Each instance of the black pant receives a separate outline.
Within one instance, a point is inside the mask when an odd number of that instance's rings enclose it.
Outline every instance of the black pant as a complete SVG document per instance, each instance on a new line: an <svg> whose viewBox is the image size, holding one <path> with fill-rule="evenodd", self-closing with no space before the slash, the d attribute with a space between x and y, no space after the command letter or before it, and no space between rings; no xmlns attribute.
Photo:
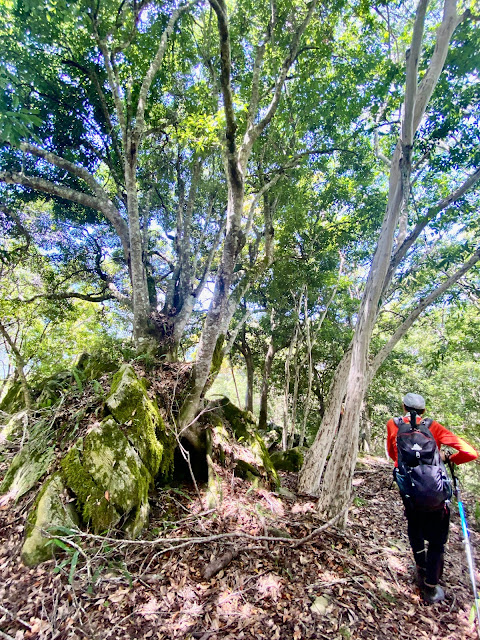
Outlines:
<svg viewBox="0 0 480 640"><path fill-rule="evenodd" d="M449 507L445 504L443 508L428 512L414 510L405 502L405 516L408 523L408 536L417 566L426 569L425 583L429 585L437 585L443 570L444 547L448 538L450 515ZM428 550L425 546L428 541Z"/></svg>

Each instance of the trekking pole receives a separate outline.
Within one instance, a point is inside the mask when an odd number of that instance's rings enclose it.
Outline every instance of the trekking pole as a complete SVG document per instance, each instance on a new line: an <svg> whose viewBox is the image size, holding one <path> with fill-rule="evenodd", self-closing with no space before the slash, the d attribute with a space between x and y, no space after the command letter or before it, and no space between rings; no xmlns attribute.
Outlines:
<svg viewBox="0 0 480 640"><path fill-rule="evenodd" d="M460 517L465 551L468 565L474 600L474 604L476 613L477 625L477 634L480 639L480 609L476 583L474 562L473 555L465 513L462 501L461 500L457 477L454 472L454 464L448 459L448 464L453 481L454 489L454 494L456 498Z"/></svg>

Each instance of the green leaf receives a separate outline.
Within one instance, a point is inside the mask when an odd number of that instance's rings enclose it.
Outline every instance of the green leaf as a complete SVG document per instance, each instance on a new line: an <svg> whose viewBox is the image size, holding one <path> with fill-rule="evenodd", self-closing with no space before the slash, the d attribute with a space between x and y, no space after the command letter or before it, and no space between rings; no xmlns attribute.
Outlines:
<svg viewBox="0 0 480 640"><path fill-rule="evenodd" d="M63 541L58 539L59 538L53 538L52 540L47 543L48 544L54 544L63 550L67 552L72 553L72 547L68 545L64 542Z"/></svg>
<svg viewBox="0 0 480 640"><path fill-rule="evenodd" d="M72 373L75 379L78 388L80 393L84 392L83 391L83 385L78 371L76 368L72 368Z"/></svg>
<svg viewBox="0 0 480 640"><path fill-rule="evenodd" d="M68 581L71 585L73 582L75 571L77 564L79 556L79 550L76 550L72 557L69 575Z"/></svg>

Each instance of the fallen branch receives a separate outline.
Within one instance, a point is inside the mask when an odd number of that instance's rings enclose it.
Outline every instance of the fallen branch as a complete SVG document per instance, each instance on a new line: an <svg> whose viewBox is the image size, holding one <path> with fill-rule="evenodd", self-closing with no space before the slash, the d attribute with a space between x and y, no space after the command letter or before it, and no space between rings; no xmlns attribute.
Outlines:
<svg viewBox="0 0 480 640"><path fill-rule="evenodd" d="M307 536L301 539L294 544L294 548L297 548L302 545L309 541L323 531L328 528L348 512L350 505L348 505L340 512L326 523L320 527L316 529L311 533Z"/></svg>
<svg viewBox="0 0 480 640"><path fill-rule="evenodd" d="M143 540L119 539L86 533L75 529L71 536L73 538L84 538L88 539L114 543L120 546L127 545L148 546L180 544L174 547L169 547L166 551L175 550L191 544L204 544L224 540L240 538L256 542L260 541L294 543L292 548L297 548L309 541L330 526L344 515L350 507L346 506L342 511L320 527L316 529L307 536L296 540L290 537L262 536L256 536L242 532L233 532L201 537L187 537L157 538L153 540ZM51 536L71 545L70 536L58 537L60 536Z"/></svg>
<svg viewBox="0 0 480 640"><path fill-rule="evenodd" d="M157 552L155 557L180 550L194 544L204 544L222 540L228 542L233 539L240 538L257 542L279 542L292 544L293 550L308 542L320 533L324 531L345 514L350 506L346 506L342 511L320 527L304 537L296 540L290 537L266 536L255 536L241 532L234 532L202 537L180 538L158 538L154 540L120 540L82 532L78 530L71 534L74 538L82 537L87 539L113 543L120 547L124 545L151 546L162 544L169 546ZM219 558L212 561L205 569L203 575L205 580L209 580L220 571L227 566L243 551L249 551L258 547L243 546L227 552ZM72 543L69 536L57 537L57 538L79 550L78 545ZM82 552L82 556L86 559L86 555ZM89 570L88 561L87 562L87 570Z"/></svg>
<svg viewBox="0 0 480 640"><path fill-rule="evenodd" d="M32 626L28 623L20 618L19 618L13 613L1 605L0 606L0 612L1 612L7 615L13 620L19 623L25 627L30 630L32 629Z"/></svg>
<svg viewBox="0 0 480 640"><path fill-rule="evenodd" d="M239 547L232 550L227 551L224 555L211 561L207 566L203 572L203 576L205 580L209 580L215 575L230 564L245 548L243 547Z"/></svg>

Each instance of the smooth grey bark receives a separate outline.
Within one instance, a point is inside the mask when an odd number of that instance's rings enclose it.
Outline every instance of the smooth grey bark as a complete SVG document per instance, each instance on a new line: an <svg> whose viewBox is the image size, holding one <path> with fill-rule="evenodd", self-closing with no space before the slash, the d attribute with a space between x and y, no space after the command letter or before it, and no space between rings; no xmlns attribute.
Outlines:
<svg viewBox="0 0 480 640"><path fill-rule="evenodd" d="M365 287L350 349L339 364L330 389L326 412L319 431L300 474L299 490L319 496L318 510L326 515L339 513L348 503L351 493L351 485L358 449L359 421L363 398L368 384L367 371L369 347L378 312L380 299L388 276L395 234L403 206L407 202L410 185L412 145L414 137L442 70L452 33L462 18L456 14L456 0L445 0L442 23L438 29L435 49L426 72L418 84L418 64L423 36L423 26L427 1L421 0L418 6L407 64L407 73L401 133L391 161L387 210L382 224L376 249ZM342 400L345 396L345 409L340 421Z"/></svg>
<svg viewBox="0 0 480 640"><path fill-rule="evenodd" d="M283 418L282 441L282 448L285 452L293 440L296 415L296 405L298 393L298 379L295 375L294 386L294 392L291 404L291 412L290 409L290 395L291 363L293 356L295 359L295 374L297 371L300 324L300 312L303 302L303 296L306 295L303 289L299 297L296 309L296 320L285 363L284 393L283 396Z"/></svg>
<svg viewBox="0 0 480 640"><path fill-rule="evenodd" d="M242 334L242 338L240 348L245 361L247 376L247 384L245 402L245 409L253 413L253 404L254 372L254 364L252 351L246 339L245 329Z"/></svg>
<svg viewBox="0 0 480 640"><path fill-rule="evenodd" d="M276 349L274 345L273 337L271 336L267 351L263 370L261 391L260 398L259 429L265 430L267 428L268 416L268 402L269 382Z"/></svg>
<svg viewBox="0 0 480 640"><path fill-rule="evenodd" d="M276 16L273 11L265 39L256 49L246 127L241 144L237 144L237 123L234 106L234 94L231 83L231 55L228 13L226 0L209 0L217 18L221 66L220 81L225 117L224 162L228 194L226 235L216 277L213 296L202 331L193 372L191 390L180 412L179 425L188 438L188 430L193 426L203 392L209 377L212 361L219 337L224 329L235 265L246 240L242 225L245 191L245 175L248 162L255 142L275 115L281 98L284 83L290 68L298 52L300 42L316 7L317 0L313 0L308 6L307 13L292 37L289 49L278 74L270 103L264 111L259 109L260 101L259 82L266 43L271 39ZM196 434L192 434L192 442L197 440Z"/></svg>
<svg viewBox="0 0 480 640"><path fill-rule="evenodd" d="M21 352L8 332L6 327L0 321L0 334L4 339L5 343L9 348L14 357L15 367L15 371L20 381L27 411L32 410L32 398L29 385L25 373L25 368L26 364Z"/></svg>
<svg viewBox="0 0 480 640"><path fill-rule="evenodd" d="M313 379L313 365L312 350L313 346L311 336L311 327L310 329L311 322L308 313L308 297L305 296L304 304L305 326L305 332L307 356L307 362L308 380L307 393L305 399L302 424L298 443L299 447L303 447L305 439L306 427L310 410Z"/></svg>

